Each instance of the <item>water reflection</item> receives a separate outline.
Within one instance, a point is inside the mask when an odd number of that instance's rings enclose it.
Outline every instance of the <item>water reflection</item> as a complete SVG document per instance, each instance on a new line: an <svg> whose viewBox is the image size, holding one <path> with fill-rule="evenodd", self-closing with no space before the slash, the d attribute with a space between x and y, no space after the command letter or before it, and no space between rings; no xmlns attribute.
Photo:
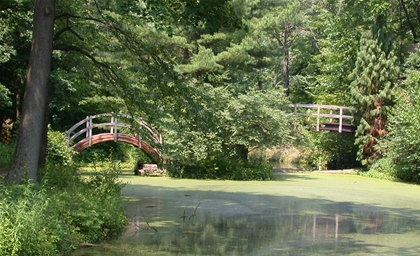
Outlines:
<svg viewBox="0 0 420 256"><path fill-rule="evenodd" d="M347 255L417 255L418 244L415 238L418 234L420 223L415 217L405 217L387 209L377 208L367 211L360 211L360 206L354 207L354 203L344 202L338 203L320 199L305 199L289 196L252 195L241 193L236 194L210 191L191 191L187 193L166 188L150 188L144 190L143 198L127 202L127 211L131 220L130 227L120 240L109 243L96 248L77 251L74 255Z"/></svg>

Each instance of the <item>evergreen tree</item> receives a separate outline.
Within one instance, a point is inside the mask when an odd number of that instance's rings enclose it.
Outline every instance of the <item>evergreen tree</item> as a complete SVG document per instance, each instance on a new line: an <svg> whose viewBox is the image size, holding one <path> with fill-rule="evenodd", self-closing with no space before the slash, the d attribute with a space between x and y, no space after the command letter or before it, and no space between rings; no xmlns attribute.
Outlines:
<svg viewBox="0 0 420 256"><path fill-rule="evenodd" d="M380 153L375 149L378 139L387 133L386 127L387 115L391 106L392 106L395 93L394 87L397 76L399 70L397 66L396 59L390 45L390 41L386 38L383 28L373 29L372 32L364 33L361 38L360 46L355 67L349 78L352 80L350 94L355 116L355 123L357 126L355 143L359 146L358 156L358 160L362 160L362 163L368 164L372 161L381 157Z"/></svg>

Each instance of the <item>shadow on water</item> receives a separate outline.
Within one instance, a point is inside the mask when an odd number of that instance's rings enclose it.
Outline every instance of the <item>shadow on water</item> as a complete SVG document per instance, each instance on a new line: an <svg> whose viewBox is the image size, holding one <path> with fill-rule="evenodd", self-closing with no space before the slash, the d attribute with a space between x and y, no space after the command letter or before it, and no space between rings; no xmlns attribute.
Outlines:
<svg viewBox="0 0 420 256"><path fill-rule="evenodd" d="M219 189L198 189L191 186L178 188L143 184L141 185L128 185L125 189L126 211L130 220L130 225L125 233L120 239L103 244L98 247L78 250L73 255L418 255L420 251L417 240L420 226L420 211L407 208L395 208L346 202L339 202L323 199L306 198L290 195L283 195L249 192L225 192ZM308 179L312 177L292 176L279 175L280 179Z"/></svg>

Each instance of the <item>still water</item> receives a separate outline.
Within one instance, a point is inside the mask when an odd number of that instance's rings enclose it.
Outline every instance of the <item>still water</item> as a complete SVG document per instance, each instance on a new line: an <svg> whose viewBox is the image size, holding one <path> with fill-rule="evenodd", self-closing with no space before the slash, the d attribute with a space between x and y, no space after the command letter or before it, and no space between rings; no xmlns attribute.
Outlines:
<svg viewBox="0 0 420 256"><path fill-rule="evenodd" d="M123 176L122 180L128 183L123 190L126 202L126 210L131 225L120 239L102 244L97 247L78 250L74 255L420 255L420 190L418 186L378 180L349 175L279 174L276 181L257 182L177 180L166 178L155 178Z"/></svg>

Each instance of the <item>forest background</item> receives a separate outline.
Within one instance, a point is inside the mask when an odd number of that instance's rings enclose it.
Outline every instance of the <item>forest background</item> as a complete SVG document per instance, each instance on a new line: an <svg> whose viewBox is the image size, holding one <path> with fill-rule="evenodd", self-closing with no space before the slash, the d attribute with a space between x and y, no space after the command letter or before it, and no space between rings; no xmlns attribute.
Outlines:
<svg viewBox="0 0 420 256"><path fill-rule="evenodd" d="M291 148L299 148L300 160L311 168L348 168L363 165L373 172L389 177L413 181L419 180L419 139L416 135L420 120L417 114L419 106L419 73L418 35L420 31L420 2L412 0L359 1L355 0L253 0L89 1L45 1L8 0L0 2L0 112L2 120L2 142L17 145L8 176L9 181L21 182L26 167L29 178L36 180L38 168L46 163L47 131L64 131L88 115L110 112L142 117L161 132L165 141L162 150L167 158L173 159L168 169L173 176L203 178L264 179L266 167L263 162L249 154L257 149L280 148L285 152ZM289 103L308 103L350 106L355 116L356 134L307 131L293 116ZM29 59L38 22L50 19L51 30L41 26L39 33L46 43L40 45L51 63L42 62L46 68ZM104 144L81 153L79 157L88 161L95 155L108 156L111 152L123 159L129 158L127 145ZM34 20L38 5L44 16ZM34 103L41 95L45 104ZM47 72L35 72L44 68Z"/></svg>

